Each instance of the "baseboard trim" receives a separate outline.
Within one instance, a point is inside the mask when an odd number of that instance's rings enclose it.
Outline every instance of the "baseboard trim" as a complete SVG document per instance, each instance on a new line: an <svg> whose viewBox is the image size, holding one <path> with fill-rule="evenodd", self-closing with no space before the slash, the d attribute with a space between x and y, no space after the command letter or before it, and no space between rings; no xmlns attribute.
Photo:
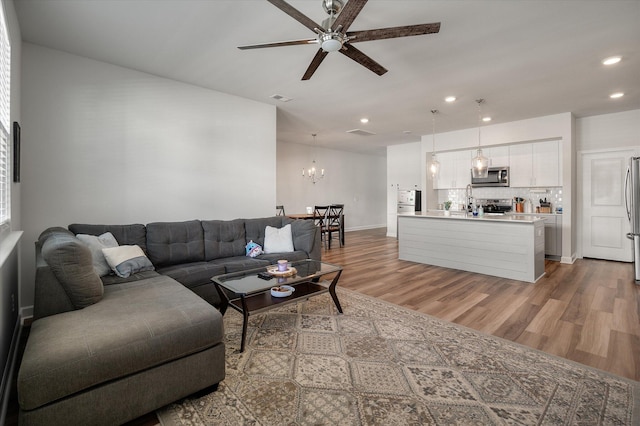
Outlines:
<svg viewBox="0 0 640 426"><path fill-rule="evenodd" d="M364 230L375 229L384 228L388 225L384 224L375 224L373 225L368 225L355 227L345 228L345 232L357 231Z"/></svg>

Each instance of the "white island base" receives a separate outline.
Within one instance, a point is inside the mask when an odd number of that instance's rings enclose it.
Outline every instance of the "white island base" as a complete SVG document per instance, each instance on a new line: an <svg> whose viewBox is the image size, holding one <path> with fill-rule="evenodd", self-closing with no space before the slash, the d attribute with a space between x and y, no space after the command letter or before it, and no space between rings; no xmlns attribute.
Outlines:
<svg viewBox="0 0 640 426"><path fill-rule="evenodd" d="M399 259L523 281L534 282L544 275L545 262L544 221L538 217L509 215L477 217L463 214L454 214L446 217L440 212L426 212L422 214L398 216Z"/></svg>

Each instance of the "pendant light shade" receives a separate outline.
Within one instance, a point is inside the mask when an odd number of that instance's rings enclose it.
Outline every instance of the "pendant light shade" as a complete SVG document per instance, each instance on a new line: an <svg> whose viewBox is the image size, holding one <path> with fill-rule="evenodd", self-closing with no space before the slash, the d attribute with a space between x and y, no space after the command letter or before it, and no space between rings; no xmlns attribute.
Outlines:
<svg viewBox="0 0 640 426"><path fill-rule="evenodd" d="M482 119L481 114L481 105L484 101L484 99L478 99L476 101L478 105L478 147L476 155L472 160L472 174L473 178L487 178L488 176L489 159L483 155L481 147L481 123Z"/></svg>
<svg viewBox="0 0 640 426"><path fill-rule="evenodd" d="M432 116L433 125L432 140L433 145L430 165L429 167L432 178L435 179L438 177L440 169L440 163L437 158L435 147L435 116L438 112L438 110L431 110Z"/></svg>

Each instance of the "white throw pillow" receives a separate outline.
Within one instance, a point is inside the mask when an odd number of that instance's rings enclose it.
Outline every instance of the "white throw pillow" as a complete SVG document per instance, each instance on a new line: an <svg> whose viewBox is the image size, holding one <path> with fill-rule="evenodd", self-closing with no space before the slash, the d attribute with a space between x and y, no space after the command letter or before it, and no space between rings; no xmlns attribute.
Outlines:
<svg viewBox="0 0 640 426"><path fill-rule="evenodd" d="M124 245L118 247L110 248L106 248L102 250L105 258L111 268L119 277L126 278L133 274L144 271L154 270L154 266L146 256L141 248L137 245Z"/></svg>
<svg viewBox="0 0 640 426"><path fill-rule="evenodd" d="M266 226L265 230L264 247L264 253L276 253L293 252L294 249L292 237L291 224L287 224L282 228L277 228L269 226Z"/></svg>
<svg viewBox="0 0 640 426"><path fill-rule="evenodd" d="M107 262L102 251L103 248L107 248L118 247L119 245L116 239L109 231L99 236L84 234L80 234L76 235L77 238L88 246L92 255L92 261L95 272L100 277L108 275L112 272L111 268Z"/></svg>

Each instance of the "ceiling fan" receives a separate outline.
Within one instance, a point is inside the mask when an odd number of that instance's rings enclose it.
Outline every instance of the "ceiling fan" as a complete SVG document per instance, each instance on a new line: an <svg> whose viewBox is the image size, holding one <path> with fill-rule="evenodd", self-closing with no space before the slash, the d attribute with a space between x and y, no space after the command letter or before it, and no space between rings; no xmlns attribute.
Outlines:
<svg viewBox="0 0 640 426"><path fill-rule="evenodd" d="M240 50L307 44L319 44L320 47L303 76L301 80L309 80L329 52L338 51L353 60L379 75L385 74L388 70L352 45L357 42L439 33L440 23L423 24L348 32L349 28L368 0L348 0L345 5L343 0L322 0L322 6L329 17L323 21L322 27L283 0L266 0L317 34L315 38L242 46L238 46Z"/></svg>

